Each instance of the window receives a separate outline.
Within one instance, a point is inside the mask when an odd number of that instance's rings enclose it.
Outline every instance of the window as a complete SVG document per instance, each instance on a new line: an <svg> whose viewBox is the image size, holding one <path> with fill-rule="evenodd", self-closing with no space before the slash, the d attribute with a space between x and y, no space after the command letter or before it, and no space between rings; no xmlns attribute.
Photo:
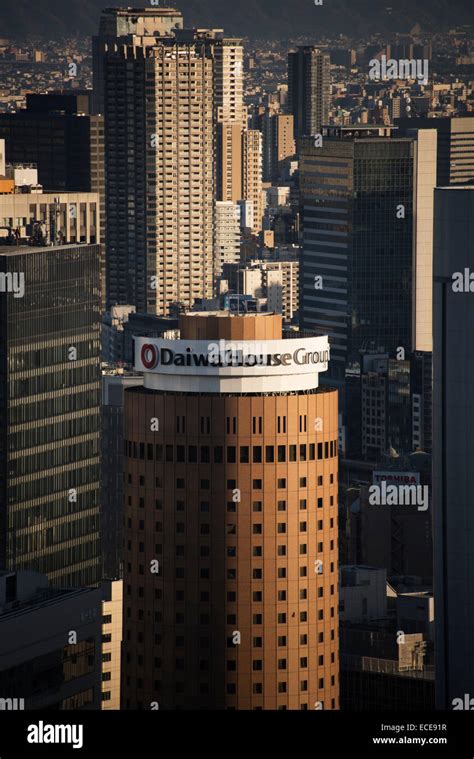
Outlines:
<svg viewBox="0 0 474 759"><path fill-rule="evenodd" d="M307 589L300 589L299 595L300 599L301 600L305 600L307 597Z"/></svg>
<svg viewBox="0 0 474 759"><path fill-rule="evenodd" d="M286 670L287 666L287 660L285 659L279 659L278 662L278 669L282 670Z"/></svg>
<svg viewBox="0 0 474 759"><path fill-rule="evenodd" d="M286 568L278 568L277 573L278 579L281 579L286 578Z"/></svg>
<svg viewBox="0 0 474 759"><path fill-rule="evenodd" d="M306 622L307 620L307 612L305 611L301 612L300 613L300 621L302 622Z"/></svg>
<svg viewBox="0 0 474 759"><path fill-rule="evenodd" d="M228 446L227 449L227 462L230 463L236 463L236 450L235 446Z"/></svg>
<svg viewBox="0 0 474 759"><path fill-rule="evenodd" d="M278 601L285 601L286 599L286 592L285 590L281 590L279 591L278 592Z"/></svg>
<svg viewBox="0 0 474 759"><path fill-rule="evenodd" d="M252 623L256 625L260 625L262 624L263 616L262 614L254 614L252 618Z"/></svg>
<svg viewBox="0 0 474 759"><path fill-rule="evenodd" d="M300 544L300 548L299 549L300 555L306 555L307 553L307 544Z"/></svg>
<svg viewBox="0 0 474 759"><path fill-rule="evenodd" d="M278 613L277 618L278 624L285 624L286 622L286 613Z"/></svg>
<svg viewBox="0 0 474 759"><path fill-rule="evenodd" d="M279 500L277 504L277 510L280 511L286 511L286 501L282 500Z"/></svg>
<svg viewBox="0 0 474 759"><path fill-rule="evenodd" d="M265 449L265 457L266 463L273 463L274 461L274 446L266 446Z"/></svg>
<svg viewBox="0 0 474 759"><path fill-rule="evenodd" d="M262 556L262 546L254 546L252 552L253 556Z"/></svg>
<svg viewBox="0 0 474 759"><path fill-rule="evenodd" d="M300 667L303 668L307 668L308 664L308 660L307 657L301 657L300 660Z"/></svg>
<svg viewBox="0 0 474 759"><path fill-rule="evenodd" d="M296 445L290 445L289 448L289 461L294 463L297 459L297 457L296 453L297 449Z"/></svg>
<svg viewBox="0 0 474 759"><path fill-rule="evenodd" d="M307 508L307 499L300 499L299 504L299 506L300 510L306 510Z"/></svg>
<svg viewBox="0 0 474 759"><path fill-rule="evenodd" d="M253 601L256 602L262 602L263 596L263 595L262 591L254 591L253 594Z"/></svg>
<svg viewBox="0 0 474 759"><path fill-rule="evenodd" d="M286 546L284 545L279 545L277 549L278 556L285 556L286 554Z"/></svg>
<svg viewBox="0 0 474 759"><path fill-rule="evenodd" d="M285 462L286 460L286 446L282 445L278 445L278 462Z"/></svg>
<svg viewBox="0 0 474 759"><path fill-rule="evenodd" d="M263 692L263 687L262 683L254 683L253 686L253 693L256 694L262 694Z"/></svg>
<svg viewBox="0 0 474 759"><path fill-rule="evenodd" d="M254 570L253 568L252 575L253 579L262 579L263 574L263 570L260 568L255 568Z"/></svg>
<svg viewBox="0 0 474 759"><path fill-rule="evenodd" d="M253 640L253 647L262 647L263 639L262 637L254 637Z"/></svg>
<svg viewBox="0 0 474 759"><path fill-rule="evenodd" d="M285 489L286 487L286 478L279 478L277 482L278 489Z"/></svg>
<svg viewBox="0 0 474 759"><path fill-rule="evenodd" d="M308 689L308 681L306 680L300 682L300 691L307 691Z"/></svg>
<svg viewBox="0 0 474 759"><path fill-rule="evenodd" d="M300 636L300 645L307 645L307 634L303 634L301 635Z"/></svg>
<svg viewBox="0 0 474 759"><path fill-rule="evenodd" d="M249 463L249 447L247 446L240 446L240 463Z"/></svg>
<svg viewBox="0 0 474 759"><path fill-rule="evenodd" d="M278 523L277 527L277 531L279 534L286 533L286 523Z"/></svg>
<svg viewBox="0 0 474 759"><path fill-rule="evenodd" d="M260 479L254 479L253 482L253 486L252 484L253 489L257 490L261 490L262 488L262 480Z"/></svg>
<svg viewBox="0 0 474 759"><path fill-rule="evenodd" d="M286 636L278 636L277 641L278 648L279 647L285 647L287 643L287 639Z"/></svg>
<svg viewBox="0 0 474 759"><path fill-rule="evenodd" d="M302 532L306 532L307 530L307 522L300 522L299 527L299 531Z"/></svg>
<svg viewBox="0 0 474 759"><path fill-rule="evenodd" d="M261 463L262 461L262 447L260 446L253 446L253 463Z"/></svg>
<svg viewBox="0 0 474 759"><path fill-rule="evenodd" d="M262 671L263 669L263 661L261 660L254 660L252 665L253 671Z"/></svg>
<svg viewBox="0 0 474 759"><path fill-rule="evenodd" d="M323 506L323 498L318 498L317 501L317 506L318 508L322 508Z"/></svg>
<svg viewBox="0 0 474 759"><path fill-rule="evenodd" d="M306 487L307 485L307 478L305 477L301 477L299 481L300 485L300 487Z"/></svg>
<svg viewBox="0 0 474 759"><path fill-rule="evenodd" d="M262 525L261 523L257 523L252 526L252 530L253 534L262 534Z"/></svg>
<svg viewBox="0 0 474 759"><path fill-rule="evenodd" d="M278 692L281 693L286 693L287 691L287 683L285 682L278 682Z"/></svg>
<svg viewBox="0 0 474 759"><path fill-rule="evenodd" d="M252 504L252 511L255 512L261 512L262 510L262 502L260 501L254 501Z"/></svg>

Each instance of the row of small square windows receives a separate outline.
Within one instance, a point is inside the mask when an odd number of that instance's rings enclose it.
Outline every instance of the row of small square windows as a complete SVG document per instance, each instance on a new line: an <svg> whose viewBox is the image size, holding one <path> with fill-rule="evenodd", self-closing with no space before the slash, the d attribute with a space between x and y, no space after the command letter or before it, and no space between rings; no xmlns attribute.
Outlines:
<svg viewBox="0 0 474 759"><path fill-rule="evenodd" d="M231 659L226 660L226 667L227 671L237 671L237 660ZM175 670L180 671L185 670L185 660L182 658L175 658ZM252 667L253 671L263 671L263 660L253 660ZM277 660L277 668L280 670L287 670L287 658ZM308 669L308 656L300 657L299 664L300 669ZM200 671L208 671L209 663L209 659L200 659ZM143 655L137 655L135 660L138 667L144 667L144 659ZM262 648L262 638L253 638L253 648ZM162 657L154 657L154 667L158 669L162 667ZM318 659L317 666L320 667L324 666L324 655L318 655ZM127 652L126 657L127 664L132 662L132 655ZM335 653L331 653L330 658L331 663L335 664Z"/></svg>
<svg viewBox="0 0 474 759"><path fill-rule="evenodd" d="M252 501L252 512L261 512L263 509L263 501ZM206 513L210 511L210 501L200 501L200 511ZM227 512L237 512L237 504L234 500L227 503ZM277 500L277 511L286 511L286 500ZM185 511L185 502L178 500L176 503L176 511ZM299 506L300 510L307 510L307 499L299 499ZM160 511L163 507L163 503L161 499L155 499L155 508ZM145 508L145 497L138 497L138 508ZM324 504L324 499L320 496L317 500L317 508L323 508ZM334 495L329 496L329 505L334 506ZM132 496L127 496L127 504L132 507ZM205 534L206 527L203 523L201 526L201 534ZM182 523L177 523L176 532L185 531L177 527ZM281 529L281 533L287 530Z"/></svg>
<svg viewBox="0 0 474 759"><path fill-rule="evenodd" d="M176 579L185 579L185 571L184 567L179 567L175 569L175 575ZM263 569L259 568L253 570L253 579L263 579ZM277 569L277 575L280 580L286 578L286 567L281 567ZM308 573L306 565L299 567L299 577L307 577ZM209 579L209 569L203 568L201 571L201 579ZM138 575L145 575L145 566L142 564L138 564ZM132 574L132 565L129 561L127 564L127 573ZM329 571L330 573L334 572L334 562L330 562L329 567ZM162 550L156 550L163 547L157 545L155 548L155 554L160 555ZM227 579L236 579L236 574L235 577L231 577Z"/></svg>
<svg viewBox="0 0 474 759"><path fill-rule="evenodd" d="M237 694L237 683L227 683L226 688L226 693L230 695ZM287 693L287 681L277 681L277 693ZM263 683L253 683L252 689L253 694L263 694ZM184 683L176 682L175 685L175 693L184 693ZM308 680L304 680L300 682L300 692L308 692ZM161 681L155 679L154 684L154 691L159 693L161 690ZM324 678L318 678L318 689L320 690L324 688ZM137 688L141 690L143 687L143 678L137 678ZM126 676L126 684L129 688L131 685L131 680L130 676ZM331 686L335 686L335 677L333 674L330 679ZM208 693L207 689L200 693ZM334 698L332 703L335 703Z"/></svg>
<svg viewBox="0 0 474 759"><path fill-rule="evenodd" d="M262 502L253 502L253 511L262 511ZM201 546L201 556L209 555L209 546ZM307 522L300 522L299 529L300 532L307 532ZM258 556L262 554L257 552L262 550L262 546L253 546L253 555ZM155 532L161 532L163 528L162 522L155 522ZM138 520L138 529L142 531L145 530L145 520ZM279 555L286 555L286 545L278 546ZM317 520L317 531L323 530L324 520ZM201 511L209 511L208 502L201 502ZM286 510L286 501L279 501L279 510ZM228 505L228 511L235 511L235 503L231 501ZM132 529L133 522L130 516L127 520L127 528ZM177 502L177 510L184 510L184 502ZM329 524L331 530L334 526L334 518L330 517ZM300 501L300 508L306 508L306 501ZM227 550L230 551L232 547L229 546ZM176 546L177 551L181 546ZM178 508L178 503L181 506ZM280 548L283 551L280 553ZM183 544L182 548L185 549ZM233 555L229 553L227 555Z"/></svg>
<svg viewBox="0 0 474 759"><path fill-rule="evenodd" d="M175 590L175 600L181 602L185 602L185 592L182 590ZM235 591L227 591L227 602L232 603L236 603L237 596ZM200 602L210 602L210 595L209 591L200 591ZM262 591L255 591L253 594L253 601L258 602L263 602L263 595ZM155 600L163 600L163 592L161 588L155 588ZM299 592L299 598L302 600L307 599L307 588L302 588ZM278 591L278 601L286 600L286 591ZM318 587L317 592L318 599L324 597L324 591L323 587ZM144 598L144 586L138 587L138 597ZM132 586L127 584L127 595L132 595ZM330 595L333 596L335 592L333 583L330 587ZM182 642L184 646L184 638L179 638ZM230 621L228 624L232 624ZM262 640L260 637L258 640Z"/></svg>
<svg viewBox="0 0 474 759"><path fill-rule="evenodd" d="M200 490L210 490L210 479L200 479ZM287 478L277 478L277 489L286 489L287 485ZM262 479L252 479L252 488L255 490L262 490ZM228 479L226 485L228 490L235 490L237 486L237 481L233 479ZM184 478L176 478L176 489L185 489L185 482ZM163 488L163 479L160 477L155 477L155 488ZM146 482L144 475L138 475L138 485L145 488ZM299 477L299 487L307 487L307 477ZM323 486L324 482L323 475L317 475L317 486ZM126 482L130 485L134 484L132 474L128 473ZM330 484L334 484L334 473L329 474Z"/></svg>
<svg viewBox="0 0 474 759"><path fill-rule="evenodd" d="M144 633L136 630L135 626L133 630L136 634L138 643L144 643ZM154 645L162 645L162 635L158 633L154 635ZM308 635L303 633L300 637L300 645L308 645ZM199 625L209 625L210 614L201 614L200 619L207 618L207 622L200 621ZM317 637L317 643L325 643L324 632L318 632ZM232 637L227 638L227 648L236 648ZM336 641L336 634L335 629L330 629L330 641ZM132 629L126 629L126 640L131 641L132 637ZM110 642L111 635L107 636L102 635L102 642ZM184 624L184 614L181 613L182 621L175 623L178 624ZM258 622L253 622L254 625L258 625L263 624L263 621ZM263 615L254 615L254 617L259 617L263 620ZM287 643L283 644L278 643L279 646L286 646ZM103 641L106 636L110 640ZM286 636L281 637L286 641Z"/></svg>
<svg viewBox="0 0 474 759"><path fill-rule="evenodd" d="M300 444L282 445L231 446L225 446L225 459L227 463L237 463L237 450L240 464L257 463L265 463L307 461L321 460L337 456L337 440L321 443ZM170 445L143 443L125 440L125 456L131 459L154 461L162 463L198 463L198 449L199 451L199 463L211 463L211 449L213 453L213 463L218 464L224 463L224 446Z"/></svg>
<svg viewBox="0 0 474 759"><path fill-rule="evenodd" d="M200 683L199 690L200 695L207 695L209 692L209 685L206 683ZM183 710L190 707L181 704L173 704L173 710ZM142 701L137 701L133 706L138 710L144 710L144 705ZM280 704L275 708L278 710L288 710L287 704ZM308 703L300 703L300 710L309 710L309 706ZM132 707L132 703L128 697L125 701L126 709L131 709ZM331 700L331 709L336 709L336 701L333 697ZM254 706L251 710L263 710L263 706ZM236 710L236 706L227 706L225 710ZM320 700L320 708L324 710L324 702ZM184 693L184 686L183 689L178 692L180 693Z"/></svg>
<svg viewBox="0 0 474 759"><path fill-rule="evenodd" d="M286 624L287 620L287 613L278 613L277 618L277 624ZM227 615L227 625L235 625L237 622L237 618L235 614ZM299 622L308 622L308 611L301 611L299 614ZM257 625L262 624L262 621L255 621L262 618L262 614L254 614L252 624ZM162 613L157 610L154 614L154 622L162 622ZM138 621L144 621L144 610L140 609L138 612ZM319 609L317 619L320 621L324 620L324 614L322 609ZM127 609L127 618L131 619L132 615L132 611L129 606ZM330 614L331 618L334 618L335 614L334 606L330 608ZM181 612L176 613L176 620L179 618L184 618L184 614ZM228 647L232 642L232 637L228 639ZM205 618L210 615L202 614L200 618ZM176 621L176 625L184 623ZM204 622L201 622L201 624L208 624Z"/></svg>

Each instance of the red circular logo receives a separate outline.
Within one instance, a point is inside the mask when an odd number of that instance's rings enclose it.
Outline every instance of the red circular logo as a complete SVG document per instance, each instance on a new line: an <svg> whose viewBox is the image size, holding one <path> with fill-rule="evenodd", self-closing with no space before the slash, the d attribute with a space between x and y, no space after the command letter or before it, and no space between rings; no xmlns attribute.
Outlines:
<svg viewBox="0 0 474 759"><path fill-rule="evenodd" d="M150 344L144 344L141 349L141 359L143 366L147 369L153 369L157 365L158 361L158 353L157 349L154 345Z"/></svg>

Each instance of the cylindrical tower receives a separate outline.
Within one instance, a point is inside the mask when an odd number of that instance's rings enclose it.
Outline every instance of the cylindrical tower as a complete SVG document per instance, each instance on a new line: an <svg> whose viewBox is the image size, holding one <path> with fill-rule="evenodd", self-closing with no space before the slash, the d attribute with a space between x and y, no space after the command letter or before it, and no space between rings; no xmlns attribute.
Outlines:
<svg viewBox="0 0 474 759"><path fill-rule="evenodd" d="M281 317L268 314L237 316L222 313L185 315L181 320L181 340L135 339L135 367L145 372L144 386L125 391L125 447L124 708L337 709L339 705L337 550L337 391L318 387L318 372L326 370L329 353L326 337L282 339Z"/></svg>

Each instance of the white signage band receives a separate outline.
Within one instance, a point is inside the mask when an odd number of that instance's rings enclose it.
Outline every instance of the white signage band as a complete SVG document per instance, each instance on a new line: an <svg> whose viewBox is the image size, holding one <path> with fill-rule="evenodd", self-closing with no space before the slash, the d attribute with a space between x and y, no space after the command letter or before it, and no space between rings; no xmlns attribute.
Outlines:
<svg viewBox="0 0 474 759"><path fill-rule="evenodd" d="M210 393L233 392L237 393L254 392L282 392L317 388L319 383L319 373L327 370L330 354L328 338L324 336L311 338L259 341L170 340L141 337L134 338L134 369L145 374L145 388L183 392Z"/></svg>

